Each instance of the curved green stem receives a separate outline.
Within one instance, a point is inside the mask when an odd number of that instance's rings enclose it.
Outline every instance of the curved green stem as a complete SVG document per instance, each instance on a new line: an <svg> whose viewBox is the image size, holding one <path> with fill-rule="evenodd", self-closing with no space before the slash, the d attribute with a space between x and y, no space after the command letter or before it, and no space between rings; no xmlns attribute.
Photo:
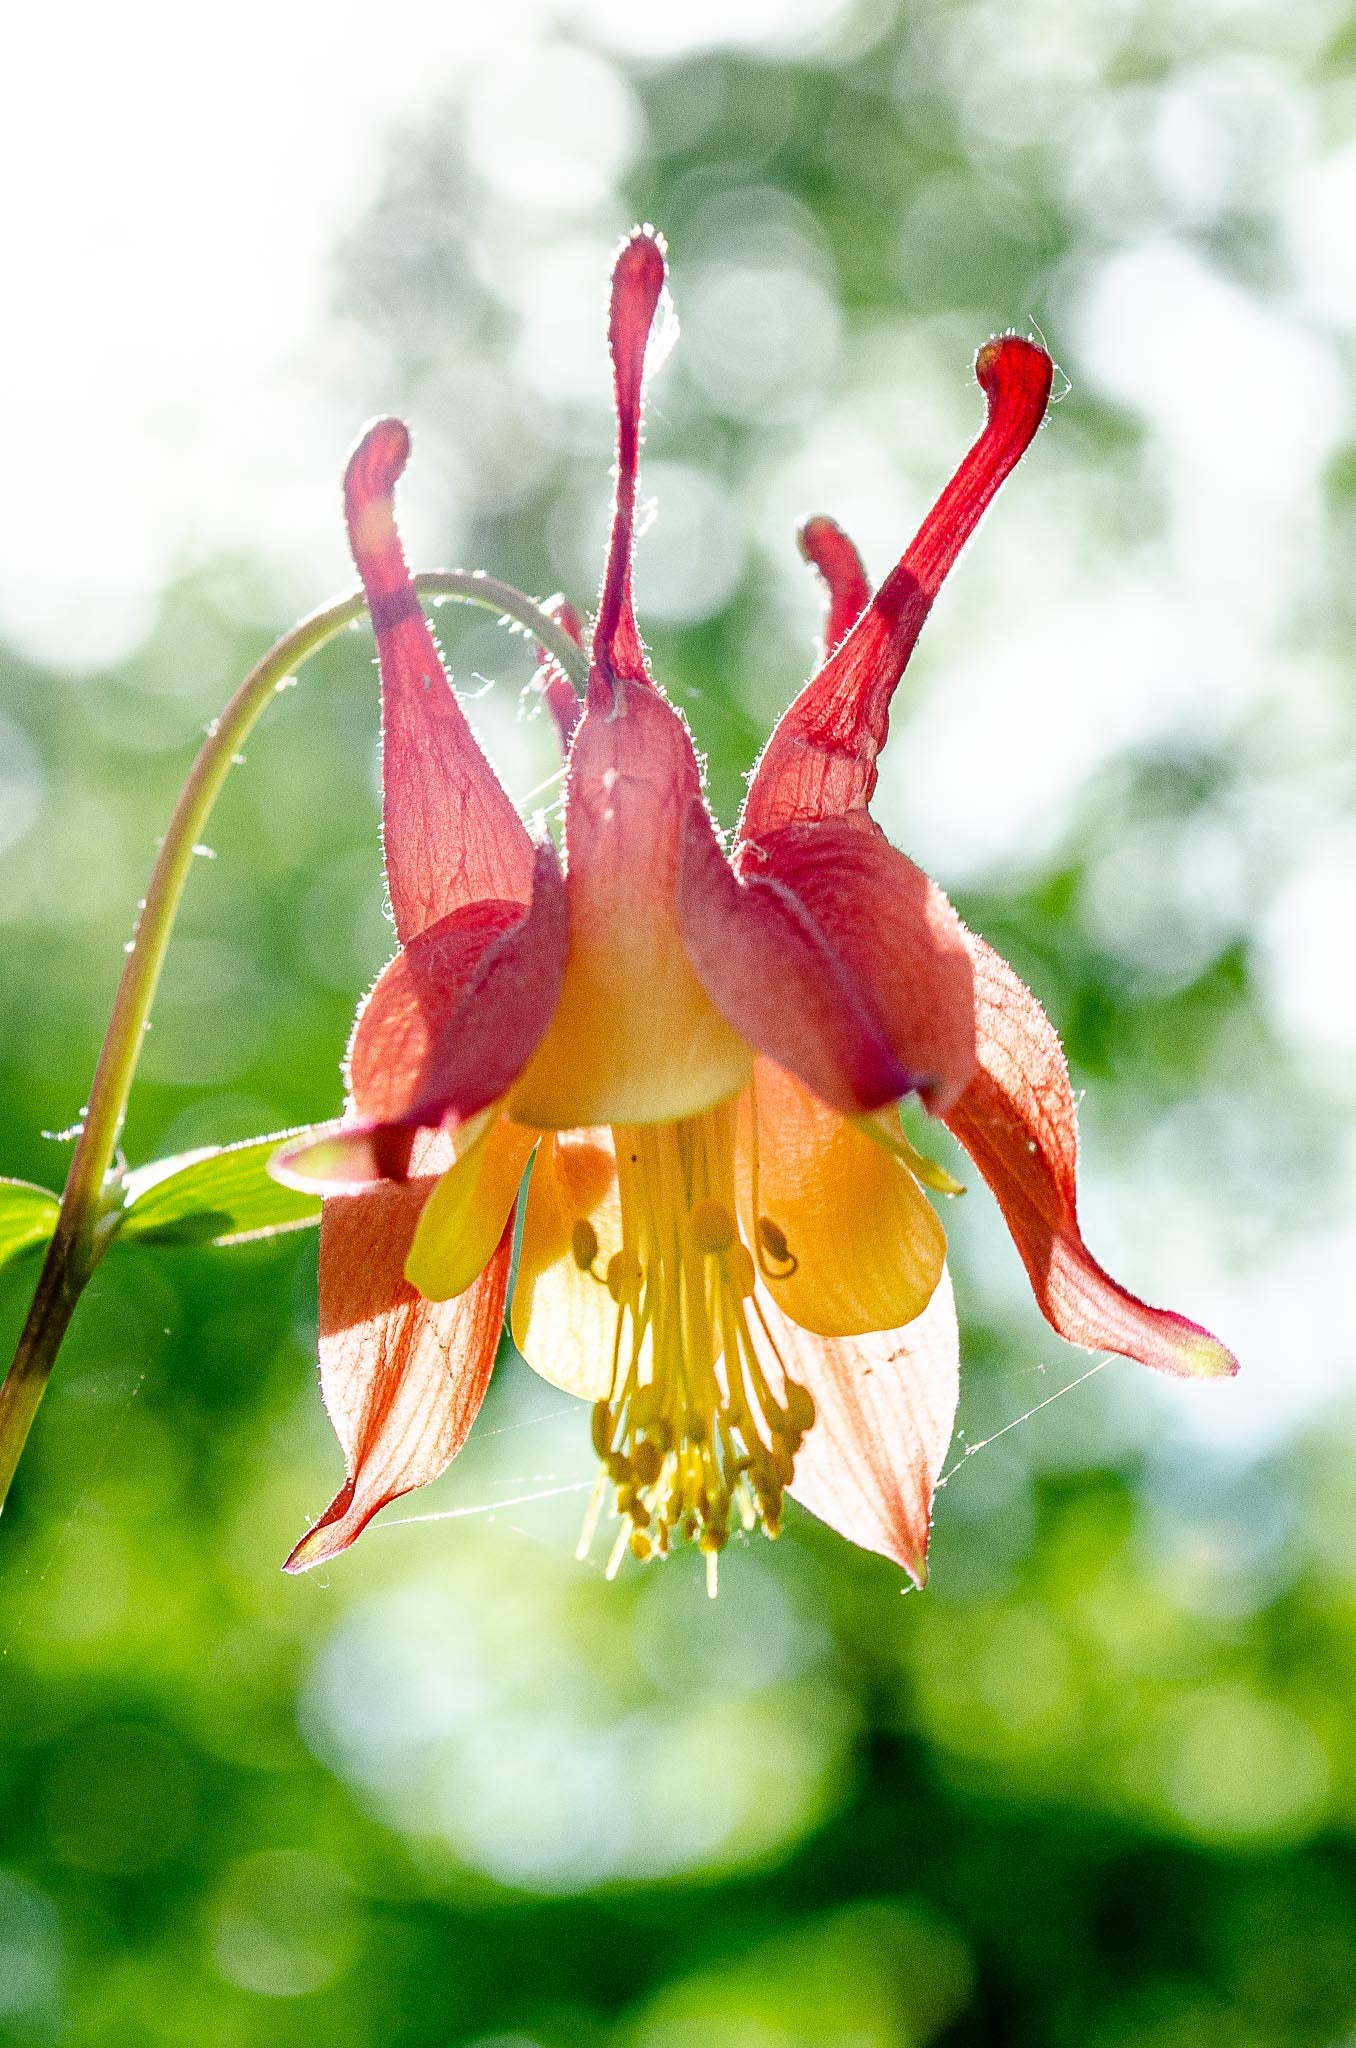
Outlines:
<svg viewBox="0 0 1356 2048"><path fill-rule="evenodd" d="M108 1227L117 1205L117 1178L111 1170L127 1101L182 893L210 812L238 753L265 708L292 672L367 611L366 599L359 590L316 611L276 642L249 673L210 730L181 791L156 859L121 977L61 1202L60 1212L12 1364L0 1392L0 1509L4 1502L76 1302L115 1231ZM434 570L415 575L415 586L424 598L452 597L512 619L531 633L580 689L587 683L587 663L581 650L557 623L518 590L480 573Z"/></svg>

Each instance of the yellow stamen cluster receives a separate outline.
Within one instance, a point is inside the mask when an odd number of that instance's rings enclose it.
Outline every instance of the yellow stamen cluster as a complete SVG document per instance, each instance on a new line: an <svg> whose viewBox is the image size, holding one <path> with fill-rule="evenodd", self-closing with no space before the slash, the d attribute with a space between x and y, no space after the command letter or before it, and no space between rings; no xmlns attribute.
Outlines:
<svg viewBox="0 0 1356 2048"><path fill-rule="evenodd" d="M770 1537L779 1534L784 1496L802 1439L815 1417L812 1399L785 1371L755 1295L756 1259L738 1233L734 1192L734 1111L727 1103L696 1117L668 1124L614 1128L623 1241L600 1272L598 1236L586 1219L574 1224L571 1249L577 1265L607 1288L617 1308L611 1397L594 1405L593 1439L603 1467L579 1548L587 1553L610 1482L620 1526L607 1570L614 1574L627 1551L642 1560L665 1555L678 1540L695 1541L706 1556L709 1590L715 1592L717 1561L736 1517L750 1531L760 1520ZM791 1256L782 1232L760 1219L758 1257L782 1267Z"/></svg>

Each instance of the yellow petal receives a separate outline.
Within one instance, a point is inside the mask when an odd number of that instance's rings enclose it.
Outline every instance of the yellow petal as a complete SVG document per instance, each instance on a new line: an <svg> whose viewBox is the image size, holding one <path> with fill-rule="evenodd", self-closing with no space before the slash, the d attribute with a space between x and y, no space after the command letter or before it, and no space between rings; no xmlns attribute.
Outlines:
<svg viewBox="0 0 1356 2048"><path fill-rule="evenodd" d="M472 1284L492 1256L511 1213L523 1172L539 1133L501 1117L490 1122L437 1183L422 1212L405 1265L405 1276L427 1300L448 1300L460 1294Z"/></svg>
<svg viewBox="0 0 1356 2048"><path fill-rule="evenodd" d="M925 1309L940 1279L947 1244L940 1220L901 1158L821 1102L786 1072L760 1059L753 1089L741 1099L739 1129L739 1194L744 1234L760 1257L764 1279L778 1306L804 1329L826 1337L850 1337L904 1326ZM757 1101L756 1154L752 1104Z"/></svg>
<svg viewBox="0 0 1356 2048"><path fill-rule="evenodd" d="M618 1309L605 1283L608 1261L621 1245L621 1219L614 1158L609 1132L598 1127L542 1139L529 1180L510 1328L519 1351L538 1374L563 1390L592 1401L610 1394ZM598 1249L591 1271L582 1270L575 1255L575 1226L585 1220L592 1226Z"/></svg>
<svg viewBox="0 0 1356 2048"><path fill-rule="evenodd" d="M895 1154L921 1183L936 1192L954 1197L966 1193L965 1186L936 1161L914 1146L901 1126L899 1105L886 1105L877 1111L856 1119L865 1135Z"/></svg>

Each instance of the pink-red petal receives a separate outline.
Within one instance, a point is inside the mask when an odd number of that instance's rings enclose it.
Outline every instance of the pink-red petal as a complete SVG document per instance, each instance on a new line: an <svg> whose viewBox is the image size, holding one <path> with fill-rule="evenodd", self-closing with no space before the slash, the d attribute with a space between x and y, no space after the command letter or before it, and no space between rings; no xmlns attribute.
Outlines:
<svg viewBox="0 0 1356 2048"><path fill-rule="evenodd" d="M824 631L824 651L826 656L835 649L864 610L871 596L870 584L860 556L853 542L835 521L824 515L817 515L804 522L796 537L802 555L817 571L826 588L829 605Z"/></svg>
<svg viewBox="0 0 1356 2048"><path fill-rule="evenodd" d="M975 371L989 405L985 427L932 509L911 545L843 642L791 705L768 742L750 785L740 829L741 836L760 836L783 825L836 815L866 805L876 784L876 759L888 733L889 706L937 593L995 494L1032 440L1048 404L1053 364L1044 350L1013 335L989 342L978 354Z"/></svg>
<svg viewBox="0 0 1356 2048"><path fill-rule="evenodd" d="M532 888L533 848L529 835L474 736L453 690L406 566L394 519L394 487L408 460L409 436L401 421L385 418L368 429L350 460L345 479L345 506L352 551L366 591L378 650L382 692L384 849L388 884L398 935L405 944L425 928L480 897L526 901Z"/></svg>
<svg viewBox="0 0 1356 2048"><path fill-rule="evenodd" d="M461 1448L485 1394L502 1325L511 1251L511 1224L481 1278L455 1301L426 1302L403 1276L405 1259L432 1179L422 1177L401 1187L385 1186L326 1202L322 1219L320 1255L320 1349L322 1393L347 1463L347 1480L325 1513L291 1553L284 1569L299 1572L339 1555L386 1503L437 1477ZM419 1163L428 1168L445 1140L423 1140L428 1153Z"/></svg>
<svg viewBox="0 0 1356 2048"><path fill-rule="evenodd" d="M1007 963L979 938L966 934L974 961L979 1062L974 1078L944 1119L994 1192L1046 1319L1066 1341L1130 1357L1164 1372L1191 1377L1222 1377L1237 1372L1237 1360L1211 1333L1176 1313L1149 1307L1114 1281L1094 1259L1082 1241L1077 1214L1077 1126L1073 1095L1059 1038L1038 1002Z"/></svg>
<svg viewBox="0 0 1356 2048"><path fill-rule="evenodd" d="M535 885L529 907L492 900L470 904L422 932L387 965L359 1016L349 1054L349 1085L354 1114L344 1124L275 1157L270 1169L287 1184L329 1190L360 1188L376 1179L405 1177L416 1130L441 1126L455 1131L509 1091L547 1033L559 999L568 944L567 893L553 846L537 848Z"/></svg>
<svg viewBox="0 0 1356 2048"><path fill-rule="evenodd" d="M934 1110L954 1102L975 1069L973 977L963 930L944 894L913 863L892 847L865 814L788 827L740 850L733 875L695 809L690 812L681 873L680 911L687 948L713 1000L751 1045L802 1079L823 1101L852 1115L914 1091Z"/></svg>
<svg viewBox="0 0 1356 2048"><path fill-rule="evenodd" d="M898 1100L917 1080L890 1044L883 1022L799 897L768 874L735 875L719 844L704 804L695 799L689 808L683 839L676 900L685 947L709 996L745 1040L802 1081L820 1100L849 1115Z"/></svg>
<svg viewBox="0 0 1356 2048"><path fill-rule="evenodd" d="M554 848L547 842L537 848L531 904L506 922L502 905L481 902L428 930L389 963L359 1018L350 1051L350 1089L358 1114L386 1119L413 1114L424 1122L439 1122L451 1114L464 1121L506 1091L533 1053L550 1023L559 995L569 937L565 885Z"/></svg>
<svg viewBox="0 0 1356 2048"><path fill-rule="evenodd" d="M805 1333L760 1296L778 1352L787 1371L809 1391L815 1403L815 1420L797 1455L791 1494L802 1506L854 1544L893 1559L921 1586L926 1579L928 1538L933 1495L951 1437L958 1395L958 1332L950 1280L945 1271L925 1311L903 1328L856 1339L823 1339Z"/></svg>

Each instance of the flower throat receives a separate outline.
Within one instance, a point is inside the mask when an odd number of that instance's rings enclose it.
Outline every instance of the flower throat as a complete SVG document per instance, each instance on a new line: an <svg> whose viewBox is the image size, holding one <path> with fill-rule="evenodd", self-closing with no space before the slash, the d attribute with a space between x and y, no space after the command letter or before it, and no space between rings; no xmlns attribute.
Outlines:
<svg viewBox="0 0 1356 2048"><path fill-rule="evenodd" d="M609 1481L620 1526L607 1569L614 1576L628 1550L641 1560L665 1556L677 1541L695 1541L707 1558L708 1591L716 1593L718 1559L736 1516L747 1531L761 1521L769 1537L780 1533L784 1492L791 1482L796 1454L815 1416L810 1394L786 1374L755 1292L756 1258L739 1235L734 1182L735 1104L727 1102L698 1116L663 1124L614 1127L622 1244L600 1271L597 1235L586 1220L574 1225L575 1261L606 1287L617 1307L610 1396L593 1407L593 1442L603 1465L578 1548L581 1558L589 1551ZM769 1219L759 1219L757 1258L770 1272L784 1271L791 1260L782 1232Z"/></svg>

